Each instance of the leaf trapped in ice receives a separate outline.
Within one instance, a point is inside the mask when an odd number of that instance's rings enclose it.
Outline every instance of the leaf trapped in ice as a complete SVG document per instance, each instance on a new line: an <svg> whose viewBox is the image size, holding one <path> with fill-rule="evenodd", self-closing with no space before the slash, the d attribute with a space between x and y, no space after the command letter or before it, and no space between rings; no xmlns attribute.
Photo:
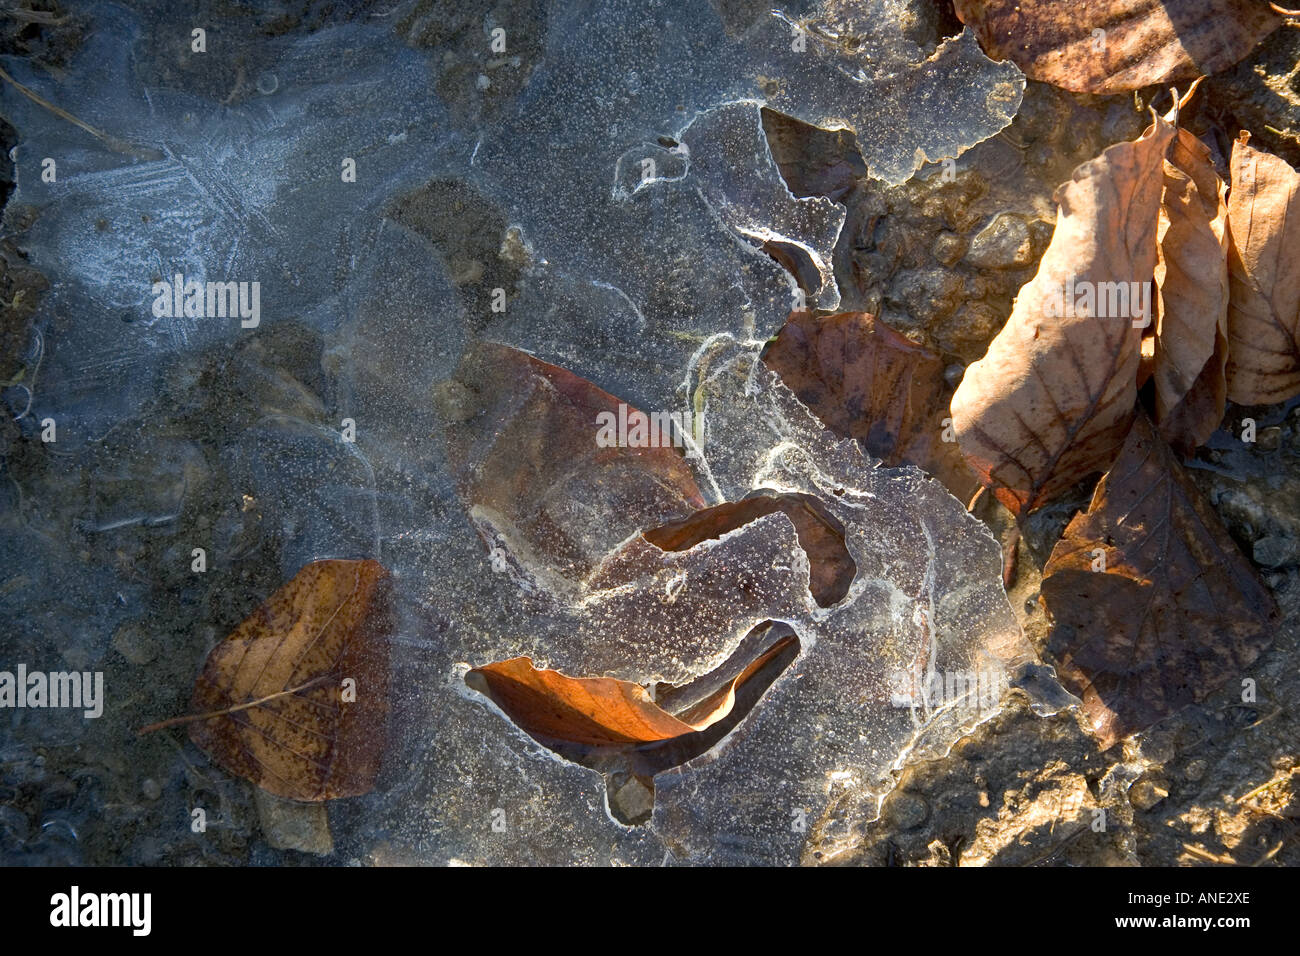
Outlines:
<svg viewBox="0 0 1300 956"><path fill-rule="evenodd" d="M1247 0L1098 0L1074 5L1053 0L955 0L957 16L975 31L989 56L1014 61L1029 76L1080 93L1112 94L1218 72L1237 62L1283 21L1266 4Z"/></svg>
<svg viewBox="0 0 1300 956"><path fill-rule="evenodd" d="M363 794L372 789L385 746L388 705L388 647L382 612L375 604L386 570L374 560L323 560L307 565L211 651L194 687L190 715L144 729L188 723L191 740L226 770L250 780L271 794L300 801L320 801Z"/></svg>
<svg viewBox="0 0 1300 956"><path fill-rule="evenodd" d="M625 823L645 822L651 805L654 775L694 758L713 747L739 723L798 652L799 642L788 627L768 623L755 628L723 667L682 687L659 683L654 700L640 684L609 678L572 678L552 670L537 669L527 658L516 658L475 668L467 674L465 683L489 697L528 735L568 759L606 775L611 810ZM628 792L640 798L640 804L629 807Z"/></svg>
<svg viewBox="0 0 1300 956"><path fill-rule="evenodd" d="M1141 308L1156 262L1156 231L1165 151L1176 130L1160 118L1136 141L1117 144L1075 170L1072 180L1057 189L1058 217L1055 232L1034 278L1020 290L1011 316L982 359L969 367L951 402L953 423L964 455L985 484L1016 515L1028 513L1090 474L1108 468L1128 431L1136 398L1141 337Z"/></svg>
<svg viewBox="0 0 1300 956"><path fill-rule="evenodd" d="M653 809L638 803L652 831L694 860L796 862L814 841L821 852L851 844L853 834L830 827L815 835L788 827L792 806L820 815L831 801L852 803L858 823L873 816L878 797L892 785L892 768L910 753L943 753L962 732L995 712L1012 670L1032 657L1001 590L998 544L942 487L915 470L876 469L856 445L828 432L758 360L758 347L719 342L709 356L709 380L696 387L694 404L705 416L707 440L699 467L716 486L740 491L740 498L629 538L607 554L568 599L564 619L534 644L544 651L547 669L657 685L671 715L671 690L741 666L747 637L773 620L793 630L803 649L729 733L684 763L653 768ZM624 800L628 755L612 766L555 740L553 726L544 743L609 773L611 809ZM541 721L535 699L522 710L519 727L532 735ZM524 640L507 632L494 635L493 647L520 647ZM549 779L555 763L532 761L528 773ZM855 781L850 791L827 791L830 778ZM541 545L523 536L517 554L537 553ZM589 475L593 486L606 490L598 460ZM510 715L513 707L488 685L485 691ZM541 710L543 716L571 725L561 711ZM728 833L725 849L715 838Z"/></svg>
<svg viewBox="0 0 1300 956"><path fill-rule="evenodd" d="M1082 698L1091 729L1104 748L1185 706L1201 699L1226 682L1238 681L1270 640L1277 611L1273 600L1214 513L1145 416L1140 414L1117 460L1097 488L1087 512L1073 518L1044 569L1042 593L1054 625L1049 643L1065 685Z"/></svg>
<svg viewBox="0 0 1300 956"><path fill-rule="evenodd" d="M719 537L765 515L780 512L790 519L809 563L810 589L815 600L821 607L830 607L845 597L853 580L856 567L844 544L844 528L817 498L806 494L756 494L739 501L726 503L698 511L686 518L643 532L644 539L665 551L685 551L704 540Z"/></svg>
<svg viewBox="0 0 1300 956"><path fill-rule="evenodd" d="M454 379L445 386L443 403L456 405L447 428L448 459L462 495L490 545L500 544L509 551L526 550L532 574L546 573L548 582L585 576L605 552L645 523L671 519L705 505L683 452L673 444L682 436L573 373L502 345L480 344L466 353ZM625 431L632 432L639 420L644 433L637 445L598 443L602 415L630 423Z"/></svg>
<svg viewBox="0 0 1300 956"><path fill-rule="evenodd" d="M945 364L940 357L905 338L873 315L853 312L822 317L795 311L763 354L763 361L778 372L783 382L836 434L860 440L868 451L887 465L913 464L934 475L959 499L967 502L979 485L954 441L946 441L949 389L944 379Z"/></svg>

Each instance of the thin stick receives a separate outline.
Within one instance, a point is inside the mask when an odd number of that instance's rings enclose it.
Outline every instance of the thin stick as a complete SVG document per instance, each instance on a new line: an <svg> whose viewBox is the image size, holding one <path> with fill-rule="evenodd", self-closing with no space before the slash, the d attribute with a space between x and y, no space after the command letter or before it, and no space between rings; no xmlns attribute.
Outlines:
<svg viewBox="0 0 1300 956"><path fill-rule="evenodd" d="M297 687L278 692L258 699L224 709L200 714L188 715L172 718L142 727L137 733L141 736L159 730L223 716L256 707L275 699L297 694L331 680L332 675L326 674Z"/></svg>
<svg viewBox="0 0 1300 956"><path fill-rule="evenodd" d="M141 149L124 140L94 128L65 110L48 101L9 75L4 69L0 67L0 78L11 84L22 94L39 105L94 136L101 141L112 150L144 160L162 160L164 156L163 152L153 149Z"/></svg>

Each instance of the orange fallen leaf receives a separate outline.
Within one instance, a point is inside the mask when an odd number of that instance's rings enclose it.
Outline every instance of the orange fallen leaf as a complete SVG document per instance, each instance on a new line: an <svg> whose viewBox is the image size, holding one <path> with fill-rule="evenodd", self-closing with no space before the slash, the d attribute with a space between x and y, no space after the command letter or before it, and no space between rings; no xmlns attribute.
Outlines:
<svg viewBox="0 0 1300 956"><path fill-rule="evenodd" d="M1233 147L1228 211L1231 242L1229 253L1230 295L1228 326L1229 352L1227 367L1228 398L1242 404L1269 404L1283 401L1300 393L1300 256L1300 174L1281 158L1249 146L1249 134L1243 132Z"/></svg>
<svg viewBox="0 0 1300 956"><path fill-rule="evenodd" d="M1103 748L1208 695L1222 684L1249 676L1246 670L1270 642L1278 611L1273 599L1209 505L1144 415L1139 415L1118 459L1096 489L1087 513L1076 514L1045 565L1041 592L1053 625L1047 650L1055 657L1063 684L1083 700L1085 718Z"/></svg>
<svg viewBox="0 0 1300 956"><path fill-rule="evenodd" d="M1055 198L1059 206L1056 230L1034 278L1021 289L1008 322L993 341L984 357L969 367L952 400L952 419L962 452L978 477L1013 514L1024 515L1091 474L1108 468L1128 432L1136 399L1143 321L1150 322L1150 285L1156 261L1156 229L1162 192L1164 155L1176 130L1157 115L1154 124L1136 141L1117 144L1075 170L1071 181L1058 188Z"/></svg>
<svg viewBox="0 0 1300 956"><path fill-rule="evenodd" d="M819 318L808 312L793 312L762 359L831 431L856 439L886 465L914 464L936 477L960 500L968 501L979 485L954 441L944 441L950 390L944 379L945 364L940 357L906 338L868 313L848 312Z"/></svg>
<svg viewBox="0 0 1300 956"><path fill-rule="evenodd" d="M524 732L565 758L601 771L616 780L636 776L651 793L653 775L704 753L741 721L766 689L793 660L800 648L798 639L786 626L769 624L752 631L729 661L712 673L683 687L656 686L658 704L640 684L608 677L570 677L554 670L536 668L529 658L518 657L473 668L465 677L467 685L488 697Z"/></svg>
<svg viewBox="0 0 1300 956"><path fill-rule="evenodd" d="M178 725L188 725L191 740L227 771L247 779L273 795L301 801L313 802L367 793L373 786L385 745L388 704L388 647L382 611L377 610L377 591L388 572L373 560L322 560L305 566L211 651L196 682L191 702L192 714L142 728L141 733Z"/></svg>
<svg viewBox="0 0 1300 956"><path fill-rule="evenodd" d="M1010 59L1030 77L1079 93L1112 94L1214 73L1232 65L1251 51L1260 40L1281 24L1283 19L1258 0L1092 0L1086 3L1067 3L1060 0L954 0L958 17L976 33L986 53L994 59Z"/></svg>

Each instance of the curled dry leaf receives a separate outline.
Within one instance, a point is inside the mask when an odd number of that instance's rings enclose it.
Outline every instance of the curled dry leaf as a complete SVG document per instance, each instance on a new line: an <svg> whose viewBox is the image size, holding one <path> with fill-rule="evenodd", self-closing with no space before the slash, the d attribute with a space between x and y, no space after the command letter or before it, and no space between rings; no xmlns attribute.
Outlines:
<svg viewBox="0 0 1300 956"><path fill-rule="evenodd" d="M1074 517L1044 568L1042 594L1054 626L1048 644L1064 684L1083 700L1086 719L1103 748L1206 696L1226 681L1239 680L1269 641L1277 610L1272 598L1203 497L1144 415L1139 416L1117 461L1098 486L1087 512Z"/></svg>
<svg viewBox="0 0 1300 956"><path fill-rule="evenodd" d="M844 543L844 526L816 497L800 493L756 494L736 502L729 502L698 511L686 518L642 533L646 540L665 551L684 551L707 539L715 539L765 515L782 511L794 524L800 545L809 561L810 591L820 607L830 607L846 597L857 568Z"/></svg>
<svg viewBox="0 0 1300 956"><path fill-rule="evenodd" d="M940 357L907 339L874 316L860 312L847 312L821 318L801 311L792 313L775 340L767 347L762 359L829 429L842 436L855 438L886 465L914 464L936 477L960 500L968 501L979 485L955 442L947 440L950 390L944 379L945 364Z"/></svg>
<svg viewBox="0 0 1300 956"><path fill-rule="evenodd" d="M1150 282L1156 261L1156 229L1162 192L1164 155L1175 130L1160 118L1136 141L1117 144L1075 170L1072 180L1057 189L1058 217L1054 235L1034 278L1020 290L1010 318L980 361L970 365L952 400L952 419L962 451L982 482L1015 514L1024 515L1087 476L1108 468L1128 431L1134 408L1143 324L1150 323Z"/></svg>
<svg viewBox="0 0 1300 956"><path fill-rule="evenodd" d="M799 640L788 626L768 622L756 628L722 667L682 687L658 684L654 700L641 684L607 677L573 678L554 670L536 668L529 658L519 657L474 668L465 675L467 684L493 701L524 732L563 757L602 772L610 778L610 806L626 823L641 822L651 808L654 775L702 754L728 734L745 717L764 692L799 653ZM624 780L635 777L644 796L639 807L629 807L619 798Z"/></svg>
<svg viewBox="0 0 1300 956"><path fill-rule="evenodd" d="M955 0L957 15L977 34L986 53L994 59L1010 59L1030 77L1076 92L1111 94L1210 74L1229 67L1250 52L1259 41L1282 23L1282 19L1259 0L1095 0L1085 3L1066 3L1059 0Z"/></svg>
<svg viewBox="0 0 1300 956"><path fill-rule="evenodd" d="M661 523L706 505L687 461L662 424L569 371L504 345L482 344L471 349L441 395L447 426L448 458L461 495L490 547L503 543L507 552L527 559L534 573L548 577L549 584L581 578L616 544L647 523ZM599 440L601 413L612 414L632 441L603 447Z"/></svg>
<svg viewBox="0 0 1300 956"><path fill-rule="evenodd" d="M376 596L387 571L373 560L324 560L307 565L212 650L194 686L190 715L142 728L142 732L188 723L191 740L225 770L248 779L275 796L311 802L364 794L374 786L385 744L388 703L388 648L385 616Z"/></svg>
<svg viewBox="0 0 1300 956"><path fill-rule="evenodd" d="M1154 272L1160 309L1153 362L1156 422L1164 439L1180 452L1189 453L1208 438L1223 419L1226 395L1228 286L1226 186L1215 171L1209 149L1187 130L1179 130L1171 145L1164 171L1165 184L1158 231L1158 261Z"/></svg>
<svg viewBox="0 0 1300 956"><path fill-rule="evenodd" d="M1228 202L1231 243L1229 252L1230 298L1228 325L1229 355L1227 366L1228 398L1241 404L1272 404L1300 394L1300 253L1300 174L1281 158L1251 147L1245 132L1234 145L1231 161L1231 189Z"/></svg>

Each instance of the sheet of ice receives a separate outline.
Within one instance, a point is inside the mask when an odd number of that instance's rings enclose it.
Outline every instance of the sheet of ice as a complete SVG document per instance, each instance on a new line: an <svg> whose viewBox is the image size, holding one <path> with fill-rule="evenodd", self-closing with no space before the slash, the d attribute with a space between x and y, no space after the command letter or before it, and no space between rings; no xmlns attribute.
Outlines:
<svg viewBox="0 0 1300 956"><path fill-rule="evenodd" d="M502 577L501 617L470 665L522 654L571 675L609 675L640 682L684 683L719 667L757 623L782 620L798 633L803 650L739 727L709 754L657 777L652 830L673 859L714 863L793 863L832 858L851 845L893 782L892 772L911 754L942 755L962 733L994 714L1017 669L1034 659L1001 589L1001 554L997 542L942 486L915 469L879 469L854 443L836 440L757 360L759 345L722 337L713 341L695 368L696 405L705 415L704 468L729 499L760 490L814 494L842 524L857 574L846 598L830 608L818 608L808 588L808 566L789 519L776 513L683 552L663 552L635 535L587 577L580 598L557 606L531 602ZM501 729L516 739L519 770L546 791L570 771L500 715Z"/></svg>

